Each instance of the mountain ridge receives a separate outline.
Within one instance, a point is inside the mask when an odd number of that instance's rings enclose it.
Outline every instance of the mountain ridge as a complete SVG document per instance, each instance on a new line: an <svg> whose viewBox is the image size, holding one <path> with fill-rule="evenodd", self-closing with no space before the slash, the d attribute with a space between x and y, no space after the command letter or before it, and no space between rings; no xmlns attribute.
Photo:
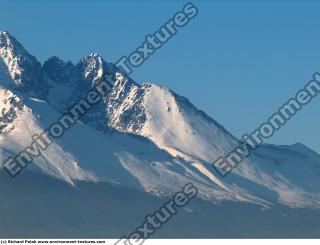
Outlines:
<svg viewBox="0 0 320 245"><path fill-rule="evenodd" d="M188 182L195 183L199 190L199 198L216 202L230 201L255 203L264 207L271 207L276 203L296 208L320 208L320 193L316 187L320 185L320 177L315 173L320 172L320 155L309 151L298 145L284 147L280 146L262 145L247 159L242 163L226 178L220 177L211 165L214 160L238 146L239 140L225 129L222 125L197 108L186 98L175 93L168 88L150 83L138 83L122 73L124 79L116 81L109 94L90 110L80 122L66 133L63 137L55 141L29 169L40 171L73 185L80 181L104 182L109 181L149 192L155 195L164 196L174 192ZM24 49L22 45L7 33L0 32L0 61L4 64L0 65L0 107L2 122L0 128L9 129L6 133L0 133L0 160L4 161L6 157L22 150L32 138L32 134L40 132L46 128L97 83L104 81L106 75L114 77L121 72L113 64L106 62L99 54L93 53L83 58L76 64L63 61L57 57L51 57L42 65ZM8 37L15 42L16 49L8 44ZM21 103L8 103L11 97ZM141 141L131 135L144 138L149 141ZM44 88L38 89L42 84Z"/></svg>

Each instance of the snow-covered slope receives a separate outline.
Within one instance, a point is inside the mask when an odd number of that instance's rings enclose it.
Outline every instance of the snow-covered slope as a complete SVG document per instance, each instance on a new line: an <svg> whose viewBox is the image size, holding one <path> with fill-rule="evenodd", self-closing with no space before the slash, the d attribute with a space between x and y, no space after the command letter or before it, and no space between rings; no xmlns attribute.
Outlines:
<svg viewBox="0 0 320 245"><path fill-rule="evenodd" d="M235 188L243 189L253 195L269 201L279 202L292 207L320 207L320 191L318 187L320 183L320 156L303 146L279 146L263 145L233 171L231 175L226 178L221 178L214 170L210 163L214 162L219 156L223 156L232 150L238 145L239 141L215 121L194 106L185 98L178 95L164 87L147 83L141 85L125 80L115 85L109 99L108 107L109 125L121 132L137 134L150 139L160 148L165 150L173 156L181 158L188 162L197 173L207 177L211 183L229 191Z"/></svg>
<svg viewBox="0 0 320 245"><path fill-rule="evenodd" d="M5 161L7 157L11 156L18 153L31 144L33 139L32 136L36 134L40 135L49 125L48 119L54 120L58 116L57 113L44 102L38 100L34 101L30 99L25 99L25 104L21 107L19 107L19 111L15 114L16 116L14 121L8 123L6 128L11 129L10 133L0 134L0 156L1 162ZM94 175L89 171L84 171L77 163L74 157L59 145L58 143L54 142L47 150L43 152L41 156L36 159L33 164L29 165L28 168L38 171L40 170L47 174L65 181L73 185L73 180L82 180L95 181L96 179ZM39 108L43 112L39 114ZM7 91L5 93L11 93ZM44 120L40 118L46 118Z"/></svg>
<svg viewBox="0 0 320 245"><path fill-rule="evenodd" d="M240 142L222 126L193 105L185 98L164 87L147 83L140 85L127 77L115 83L110 93L60 139L56 140L28 169L37 172L42 172L74 185L81 180L93 182L110 182L145 191L161 196L169 195L178 190L186 183L192 182L199 188L199 197L214 202L227 201L255 203L264 206L273 206L276 202L292 207L320 208L320 193L319 189L320 179L320 156L302 145L285 146L263 145L249 158L242 163L226 178L219 177L211 165L214 160L235 148ZM70 62L65 62L56 57L49 58L42 66L11 36L5 32L0 32L1 39L0 46L0 160L4 161L8 157L19 152L32 141L32 135L43 131L59 118L61 114L85 94L96 83L104 80L106 75L115 76L118 71L112 64L106 62L98 54L92 54L82 59L75 65Z"/></svg>
<svg viewBox="0 0 320 245"><path fill-rule="evenodd" d="M174 158L148 140L134 136L111 132L105 135L82 123L78 123L60 139L54 142L42 155L34 161L35 165L29 165L29 169L43 172L72 184L79 180L92 181L101 181L110 182L150 192L156 195L169 195L182 188L184 184L191 181L197 184L202 198L214 201L223 200L238 200L263 204L264 201L252 196L244 190L240 194L234 189L227 191L212 183L207 178L196 172L190 164L182 159ZM0 136L1 161L11 154L20 151L31 143L33 134L39 134L61 115L53 109L44 101L25 98L24 110L16 121L15 129L9 134Z"/></svg>
<svg viewBox="0 0 320 245"><path fill-rule="evenodd" d="M213 161L217 156L233 149L236 145L238 141L220 125L201 111L196 108L185 98L174 93L167 88L160 86L146 83L141 86L129 81L125 80L116 84L110 96L108 107L109 123L110 126L122 132L134 133L149 138L159 146L169 152L174 156L180 156L190 161L203 160L209 162Z"/></svg>

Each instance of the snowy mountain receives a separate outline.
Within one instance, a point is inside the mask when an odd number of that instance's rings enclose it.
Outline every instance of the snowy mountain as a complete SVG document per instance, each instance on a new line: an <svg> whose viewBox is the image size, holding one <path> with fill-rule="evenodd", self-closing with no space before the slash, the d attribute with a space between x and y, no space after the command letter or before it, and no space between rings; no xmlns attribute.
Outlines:
<svg viewBox="0 0 320 245"><path fill-rule="evenodd" d="M269 208L281 205L293 208L303 208L320 209L320 155L301 144L287 146L263 145L225 178L220 177L211 165L214 160L235 148L240 141L221 125L193 105L185 98L176 94L167 88L149 83L140 84L127 77L115 83L109 95L99 103L78 123L46 150L24 171L31 171L36 174L45 174L68 183L75 188L80 181L95 183L109 183L149 193L161 197L167 196L182 188L184 184L192 182L199 188L199 198L215 203L231 202L253 204ZM32 135L44 131L64 112L98 82L104 80L106 75L115 76L119 71L114 65L105 61L98 54L92 54L82 59L76 64L65 62L56 57L50 58L42 65L32 56L8 32L0 32L0 159L2 163L6 158L19 152L32 141Z"/></svg>
<svg viewBox="0 0 320 245"><path fill-rule="evenodd" d="M62 113L64 112L74 104L78 102L94 85L104 80L105 75L115 76L117 70L114 65L108 63L101 57L95 53L81 59L78 64L74 65L70 62L65 62L56 57L49 58L43 65L43 70L44 76L50 85L51 89L49 91L48 102L57 110ZM86 114L82 120L96 129L101 130L106 130L106 120L105 103L102 101L96 105Z"/></svg>
<svg viewBox="0 0 320 245"><path fill-rule="evenodd" d="M293 207L319 207L320 203L319 188L320 156L301 144L289 146L283 146L263 145L258 149L247 159L243 162L226 178L220 178L210 165L219 157L231 151L239 145L239 141L215 121L191 104L188 100L161 86L150 84L139 85L133 82L125 81L115 85L109 99L108 107L109 125L121 132L136 134L150 139L160 148L165 150L173 157L177 157L186 160L198 175L204 176L206 181L212 185L217 186L229 193L239 194L248 193L269 202L278 202ZM234 197L241 200L242 197Z"/></svg>
<svg viewBox="0 0 320 245"><path fill-rule="evenodd" d="M48 91L48 85L46 81L43 77L42 68L40 63L36 59L36 58L29 54L19 42L12 36L7 32L0 32L0 58L1 62L0 66L5 65L12 80L9 84L5 84L7 88L11 88L16 90L26 95L31 96L36 96L40 98L46 98Z"/></svg>

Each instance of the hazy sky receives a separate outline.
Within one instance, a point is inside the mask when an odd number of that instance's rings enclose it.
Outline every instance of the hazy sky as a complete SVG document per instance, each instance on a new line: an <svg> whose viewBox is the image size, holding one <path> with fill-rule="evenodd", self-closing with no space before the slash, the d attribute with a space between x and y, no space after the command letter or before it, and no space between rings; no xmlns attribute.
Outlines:
<svg viewBox="0 0 320 245"><path fill-rule="evenodd" d="M181 95L188 97L196 106L204 111L238 137L244 133L253 131L310 80L313 73L320 70L320 5L314 1L286 1L221 1L192 1L199 9L199 15L194 19L141 66L135 70L132 76L136 81L148 81L165 85ZM183 7L186 1L139 1L97 1L59 1L30 0L26 1L0 0L0 29L8 31L18 39L30 53L34 55L42 62L49 56L56 55L63 59L75 61L91 52L97 52L110 62L114 62L123 55L128 55L142 43L146 35L153 33ZM291 144L300 141L320 153L319 127L320 123L320 98L316 98L280 130L269 142L279 144Z"/></svg>

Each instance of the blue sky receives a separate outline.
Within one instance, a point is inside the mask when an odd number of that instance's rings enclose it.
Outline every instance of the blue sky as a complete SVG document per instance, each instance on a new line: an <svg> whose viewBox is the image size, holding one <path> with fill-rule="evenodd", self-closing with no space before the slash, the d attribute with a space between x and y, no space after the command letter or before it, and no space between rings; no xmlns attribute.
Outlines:
<svg viewBox="0 0 320 245"><path fill-rule="evenodd" d="M310 80L313 73L320 70L320 20L319 16L320 4L314 1L253 1L192 1L199 9L199 15L185 27L179 30L178 34L153 55L140 67L134 70L132 77L137 81L148 81L165 85L178 93L187 97L197 106L223 125L237 137L254 130ZM114 62L123 55L128 55L142 43L146 35L154 33L163 24L173 16L175 12L181 10L186 1L101 1L95 0L81 1L55 1L33 0L23 1L1 0L0 5L0 29L8 31L18 39L30 53L34 55L42 62L48 57L56 55L63 59L75 62L81 57L93 52L97 52L110 62ZM320 153L319 129L320 121L319 105L320 98L316 98L280 130L269 142L279 144L303 143Z"/></svg>

